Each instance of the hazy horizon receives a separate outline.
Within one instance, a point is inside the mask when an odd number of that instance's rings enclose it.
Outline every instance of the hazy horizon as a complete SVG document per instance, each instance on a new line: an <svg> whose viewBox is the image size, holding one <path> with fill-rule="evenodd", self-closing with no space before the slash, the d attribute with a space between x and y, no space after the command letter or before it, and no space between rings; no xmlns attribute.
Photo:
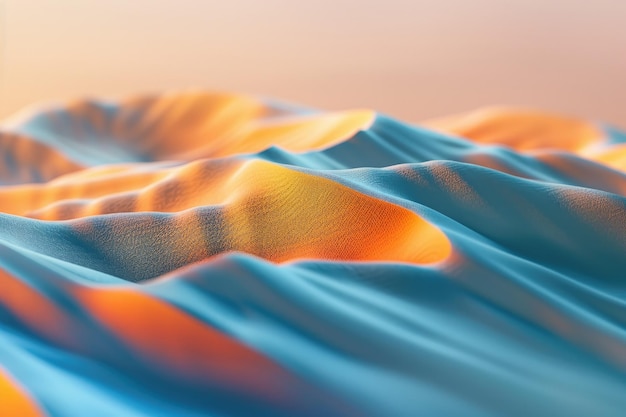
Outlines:
<svg viewBox="0 0 626 417"><path fill-rule="evenodd" d="M538 1L446 0L434 4L404 0L294 3L283 0L260 2L241 0L226 3L211 1L128 1L4 0L0 97L0 118L35 102L104 95L114 96L174 89L201 88L239 92L273 97L326 109L372 108L412 122L495 104L530 107L626 126L626 112L622 109L626 92L622 78L626 71L626 27L620 22L626 13L626 3L616 0L590 2L563 0L547 3Z"/></svg>

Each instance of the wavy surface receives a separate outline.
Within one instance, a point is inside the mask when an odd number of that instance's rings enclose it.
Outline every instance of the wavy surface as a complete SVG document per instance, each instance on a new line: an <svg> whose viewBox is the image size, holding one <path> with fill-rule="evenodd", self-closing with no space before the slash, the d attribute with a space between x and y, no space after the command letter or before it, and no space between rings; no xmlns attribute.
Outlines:
<svg viewBox="0 0 626 417"><path fill-rule="evenodd" d="M493 108L412 125L366 110L329 113L244 96L195 92L133 98L118 102L91 100L21 114L0 126L0 342L0 414L10 416L496 416L621 416L626 405L626 135L606 125L530 111Z"/></svg>

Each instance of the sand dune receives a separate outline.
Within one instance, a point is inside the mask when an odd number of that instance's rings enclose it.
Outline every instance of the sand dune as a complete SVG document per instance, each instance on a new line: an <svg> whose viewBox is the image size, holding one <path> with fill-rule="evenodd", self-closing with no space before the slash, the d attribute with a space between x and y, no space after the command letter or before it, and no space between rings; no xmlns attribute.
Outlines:
<svg viewBox="0 0 626 417"><path fill-rule="evenodd" d="M609 126L536 111L492 108L411 125L365 109L330 113L239 95L192 92L133 98L118 102L89 100L22 113L0 124L0 343L0 416L402 416L621 416L626 403L626 284L626 135Z"/></svg>

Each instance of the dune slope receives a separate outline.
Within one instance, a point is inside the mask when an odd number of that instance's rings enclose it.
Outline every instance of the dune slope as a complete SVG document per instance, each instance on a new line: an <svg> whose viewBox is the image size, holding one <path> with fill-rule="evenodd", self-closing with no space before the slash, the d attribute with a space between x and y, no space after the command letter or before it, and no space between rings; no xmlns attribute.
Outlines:
<svg viewBox="0 0 626 417"><path fill-rule="evenodd" d="M526 110L492 108L411 125L365 109L330 113L245 96L193 92L131 98L117 102L88 100L21 113L0 125L0 415L5 416L407 416L622 416L626 401L626 134L602 124Z"/></svg>

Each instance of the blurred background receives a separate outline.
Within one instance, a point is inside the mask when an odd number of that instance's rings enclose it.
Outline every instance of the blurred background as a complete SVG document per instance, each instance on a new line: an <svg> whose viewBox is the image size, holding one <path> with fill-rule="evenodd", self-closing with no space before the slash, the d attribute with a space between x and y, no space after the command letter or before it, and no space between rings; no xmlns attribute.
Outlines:
<svg viewBox="0 0 626 417"><path fill-rule="evenodd" d="M271 0L0 0L0 118L34 102L100 95L111 96L185 88L200 88L241 92L274 97L326 109L373 108L412 122L489 105L510 105L537 108L606 121L626 128L626 0L327 0L311 1Z"/></svg>

